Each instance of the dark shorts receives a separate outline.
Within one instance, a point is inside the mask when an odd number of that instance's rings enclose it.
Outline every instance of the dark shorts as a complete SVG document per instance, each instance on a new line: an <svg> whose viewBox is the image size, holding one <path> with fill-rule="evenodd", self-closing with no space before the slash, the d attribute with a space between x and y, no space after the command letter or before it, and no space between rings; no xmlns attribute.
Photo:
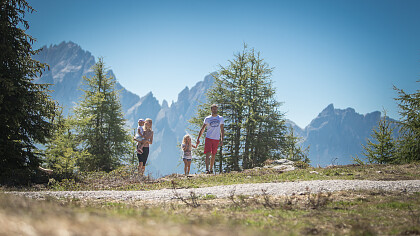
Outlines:
<svg viewBox="0 0 420 236"><path fill-rule="evenodd" d="M141 154L137 153L137 155L139 162L142 162L145 167L148 158L149 152L149 147L143 147L143 153Z"/></svg>

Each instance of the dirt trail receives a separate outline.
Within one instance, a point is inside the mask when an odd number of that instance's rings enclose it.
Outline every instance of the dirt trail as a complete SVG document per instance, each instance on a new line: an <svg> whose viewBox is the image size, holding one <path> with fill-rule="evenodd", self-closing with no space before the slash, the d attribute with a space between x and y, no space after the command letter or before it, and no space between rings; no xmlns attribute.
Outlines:
<svg viewBox="0 0 420 236"><path fill-rule="evenodd" d="M228 197L233 193L236 195L262 195L264 191L267 194L275 196L281 196L306 193L331 192L345 190L375 190L392 191L415 192L420 192L420 180L384 181L354 180L315 180L313 181L287 182L277 183L240 184L188 189L177 189L176 192L181 196L186 197L190 196L191 191L198 196L212 195L218 198L224 198ZM48 196L59 198L97 199L105 199L123 201L137 200L168 201L176 199L173 189L160 189L162 190L140 191L51 191L29 192L7 192L9 193L37 199L42 199Z"/></svg>

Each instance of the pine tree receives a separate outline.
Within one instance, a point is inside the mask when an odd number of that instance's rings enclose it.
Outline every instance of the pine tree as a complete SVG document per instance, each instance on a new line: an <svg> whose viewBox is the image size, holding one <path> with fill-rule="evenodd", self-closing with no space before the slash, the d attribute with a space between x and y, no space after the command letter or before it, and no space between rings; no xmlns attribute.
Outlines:
<svg viewBox="0 0 420 236"><path fill-rule="evenodd" d="M209 102L207 108L208 111L211 104L219 104L219 113L225 118L225 122L224 126L225 132L223 156L218 155L219 161L219 170L221 167L220 161L225 162L225 170L228 171L233 170L237 171L240 170L241 148L243 144L243 127L242 123L244 118L245 106L245 88L247 70L245 69L246 65L246 59L245 48L242 53L236 54L234 58L227 67L220 66L220 68L218 72L214 74L215 82L214 86L207 92L206 96Z"/></svg>
<svg viewBox="0 0 420 236"><path fill-rule="evenodd" d="M124 129L125 121L123 117L122 110L117 91L115 89L115 80L112 76L107 76L105 65L101 57L99 60L92 68L94 73L94 77L83 77L84 80L82 101L76 106L74 110L78 135L82 142L83 150L87 151L89 155L79 161L80 170L95 171L110 171L119 166L124 159L129 158L131 149L129 132Z"/></svg>
<svg viewBox="0 0 420 236"><path fill-rule="evenodd" d="M396 155L396 145L394 140L392 136L394 128L391 127L391 123L386 115L386 113L384 110L384 115L379 122L378 126L373 129L373 133L371 135L371 139L367 139L367 145L362 145L364 150L363 154L367 157L368 162L373 163L385 164L390 163L394 163Z"/></svg>
<svg viewBox="0 0 420 236"><path fill-rule="evenodd" d="M56 118L54 122L56 128L51 139L50 138L45 151L47 169L48 168L53 169L57 176L64 178L68 178L72 177L77 168L77 164L79 160L85 158L90 154L85 150L79 150L80 140L78 140L74 129L74 124L75 120L71 117L65 118L62 114L62 108L58 113Z"/></svg>
<svg viewBox="0 0 420 236"><path fill-rule="evenodd" d="M394 90L398 91L399 97L395 99L399 102L400 114L402 118L401 122L399 122L400 128L400 135L398 143L398 158L400 162L407 162L420 161L420 90L417 90L414 94L409 94L405 93L402 89L399 89L394 86ZM420 80L416 82L420 84Z"/></svg>
<svg viewBox="0 0 420 236"><path fill-rule="evenodd" d="M297 136L295 136L293 127L289 127L288 132L285 138L284 153L284 157L289 160L294 161L301 161L306 163L310 163L310 159L308 157L309 147L304 148L299 144L302 140L302 138Z"/></svg>
<svg viewBox="0 0 420 236"><path fill-rule="evenodd" d="M223 170L227 171L244 169L262 165L266 159L270 158L274 159L279 157L285 140L286 127L283 115L279 110L281 104L274 99L275 94L275 90L272 86L272 82L270 78L272 70L260 57L259 53L255 53L253 49L249 50L245 44L243 51L234 55L234 59L229 62L228 67L220 66L220 69L213 75L215 82L213 86L206 94L206 102L200 106L197 115L190 120L191 127L190 131L197 134L203 122L204 117L210 114L210 105L214 103L219 104L219 114L225 118L225 122L224 126L225 130L224 145L216 157L219 161L219 170Z"/></svg>
<svg viewBox="0 0 420 236"><path fill-rule="evenodd" d="M272 69L264 60L260 58L260 54L252 49L246 52L247 60L247 74L245 86L246 86L245 92L246 108L244 123L245 131L245 147L242 165L244 169L262 165L268 159L274 159L278 158L285 142L286 128L284 116L278 109L283 104L275 100L275 90L272 85L271 77Z"/></svg>
<svg viewBox="0 0 420 236"><path fill-rule="evenodd" d="M32 48L35 39L26 33L29 28L29 24L24 18L26 12L32 13L34 9L24 0L1 0L0 5L0 124L0 181L9 183L16 182L27 182L40 165L41 155L35 144L39 143L44 144L51 134L56 103L52 101L49 94L48 85L34 83L34 78L41 76L42 72L47 66L31 58L40 51Z"/></svg>

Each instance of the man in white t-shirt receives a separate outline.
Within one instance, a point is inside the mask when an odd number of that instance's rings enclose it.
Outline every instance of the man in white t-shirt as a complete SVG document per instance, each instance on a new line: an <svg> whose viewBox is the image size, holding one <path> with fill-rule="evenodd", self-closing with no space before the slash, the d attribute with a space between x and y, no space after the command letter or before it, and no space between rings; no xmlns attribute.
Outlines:
<svg viewBox="0 0 420 236"><path fill-rule="evenodd" d="M223 146L224 128L224 121L223 117L218 115L218 106L214 103L211 108L212 115L208 116L204 119L204 123L199 133L197 140L197 145L201 142L199 140L205 129L207 127L206 137L205 142L204 153L206 154L206 158L205 162L206 166L206 173L208 174L213 173L213 168L215 161L215 156L217 152L218 146ZM210 169L208 168L210 163ZM211 154L211 159L209 158Z"/></svg>

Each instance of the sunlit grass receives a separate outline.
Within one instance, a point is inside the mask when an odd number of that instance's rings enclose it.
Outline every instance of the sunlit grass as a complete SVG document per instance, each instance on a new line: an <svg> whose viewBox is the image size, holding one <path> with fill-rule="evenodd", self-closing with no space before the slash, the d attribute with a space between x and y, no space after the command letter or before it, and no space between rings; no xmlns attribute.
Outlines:
<svg viewBox="0 0 420 236"><path fill-rule="evenodd" d="M56 234L61 231L70 232L77 235L110 234L126 235L142 233L148 235L298 235L318 234L325 235L387 235L420 234L420 193L389 192L379 191L343 191L330 194L318 194L321 199L328 199L315 207L310 201L316 194L297 195L286 197L262 196L257 197L240 195L225 199L215 199L210 195L199 199L200 207L191 207L180 201L163 202L123 201L68 199L50 199L39 201L1 194L0 199L0 226L4 235L28 235L11 226L19 224L31 228L35 235L48 234Z"/></svg>
<svg viewBox="0 0 420 236"><path fill-rule="evenodd" d="M401 180L420 179L420 173L419 164L414 163L403 165L365 165L361 166L355 165L328 167L330 168L314 168L300 169L284 172L266 168L255 169L232 173L225 173L213 175L197 175L191 178L188 178L182 175L172 175L155 180L150 178L141 177L135 172L129 168L121 168L109 173L100 172L88 173L81 173L74 179L65 179L61 181L56 181L52 178L46 188L52 190L154 190L168 188L172 187L171 181L175 180L178 188L192 188L251 183L267 183L314 180L333 180L340 179L351 180L355 179L362 180Z"/></svg>
<svg viewBox="0 0 420 236"><path fill-rule="evenodd" d="M45 200L32 200L10 195L0 194L0 234L9 235L56 235L60 234L79 235L209 235L268 235L391 235L420 234L420 193L376 191L344 191L332 193L301 193L290 196L271 196L264 194L260 196L242 195L232 195L225 199L219 199L214 195L184 197L183 201L156 202L152 201L122 201L101 199L91 200L72 198L55 198L47 196ZM188 188L194 192L194 188L249 183L268 183L315 180L334 180L338 179L353 180L401 180L420 179L419 163L402 165L356 165L301 169L285 172L264 168L212 175L196 175L191 178L176 174L157 179L139 177L133 169L125 167L109 173L101 172L81 173L72 179L56 180L51 178L48 184L27 187L31 190L154 190L168 188ZM1 191L12 189L2 187Z"/></svg>

